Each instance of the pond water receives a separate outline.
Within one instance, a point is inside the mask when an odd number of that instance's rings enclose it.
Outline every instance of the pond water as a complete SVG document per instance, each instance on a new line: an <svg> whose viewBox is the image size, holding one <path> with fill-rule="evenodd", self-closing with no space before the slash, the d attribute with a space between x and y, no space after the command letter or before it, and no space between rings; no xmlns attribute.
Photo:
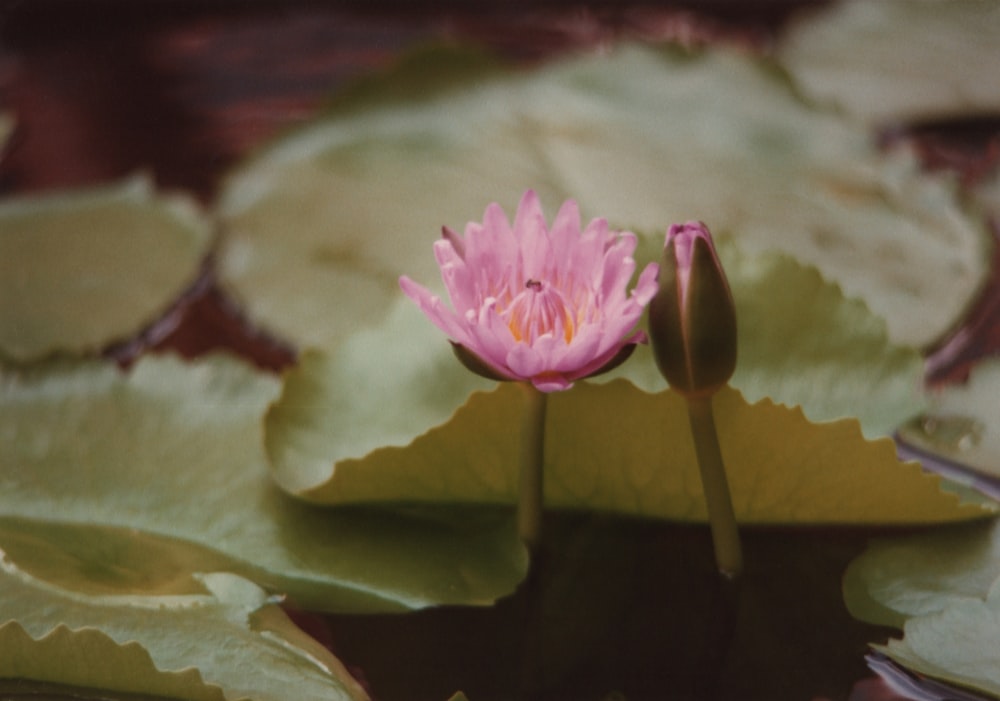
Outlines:
<svg viewBox="0 0 1000 701"><path fill-rule="evenodd" d="M333 648L345 663L357 669L379 701L438 701L461 689L470 699L681 700L734 699L847 699L855 683L871 675L865 663L866 643L885 640L892 631L858 623L846 611L841 592L841 573L876 532L868 529L754 528L743 531L747 570L739 582L724 581L715 570L708 527L667 524L583 514L559 513L547 516L544 545L528 580L514 595L489 608L444 608L399 615L327 617Z"/></svg>

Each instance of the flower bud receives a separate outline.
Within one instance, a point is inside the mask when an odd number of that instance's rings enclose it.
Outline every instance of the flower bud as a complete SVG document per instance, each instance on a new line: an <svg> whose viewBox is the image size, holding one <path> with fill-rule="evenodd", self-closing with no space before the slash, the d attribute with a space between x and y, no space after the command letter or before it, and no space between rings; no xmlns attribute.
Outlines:
<svg viewBox="0 0 1000 701"><path fill-rule="evenodd" d="M689 222L682 225L671 225L666 234L663 263L660 267L658 292L649 304L649 334L656 363L671 387L685 396L703 396L712 394L727 382L735 370L737 354L737 337L735 307L726 277L718 258L708 229L700 222Z"/></svg>

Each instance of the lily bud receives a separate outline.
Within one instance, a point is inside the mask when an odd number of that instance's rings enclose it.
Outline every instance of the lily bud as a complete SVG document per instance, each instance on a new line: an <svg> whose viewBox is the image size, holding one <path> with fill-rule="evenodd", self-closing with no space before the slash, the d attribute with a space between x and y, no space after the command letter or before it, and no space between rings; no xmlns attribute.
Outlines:
<svg viewBox="0 0 1000 701"><path fill-rule="evenodd" d="M735 307L726 277L718 258L708 229L700 222L688 222L682 225L671 225L666 234L663 263L660 267L658 292L649 304L649 334L655 359L660 371L672 388L688 397L710 395L727 383L735 369L737 354L737 337Z"/></svg>

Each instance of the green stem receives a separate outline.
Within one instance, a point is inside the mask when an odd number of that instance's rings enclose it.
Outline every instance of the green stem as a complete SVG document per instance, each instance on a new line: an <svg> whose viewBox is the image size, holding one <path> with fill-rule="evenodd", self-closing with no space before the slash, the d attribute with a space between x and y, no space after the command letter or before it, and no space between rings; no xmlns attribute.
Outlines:
<svg viewBox="0 0 1000 701"><path fill-rule="evenodd" d="M718 439L712 406L712 396L687 397L689 419L706 500L717 566L722 574L731 579L737 578L742 571L743 565L741 543Z"/></svg>
<svg viewBox="0 0 1000 701"><path fill-rule="evenodd" d="M525 396L525 408L520 439L519 468L518 531L522 540L531 553L535 553L541 540L544 484L543 476L544 458L544 437L547 403L547 394L539 390L529 383L521 383Z"/></svg>

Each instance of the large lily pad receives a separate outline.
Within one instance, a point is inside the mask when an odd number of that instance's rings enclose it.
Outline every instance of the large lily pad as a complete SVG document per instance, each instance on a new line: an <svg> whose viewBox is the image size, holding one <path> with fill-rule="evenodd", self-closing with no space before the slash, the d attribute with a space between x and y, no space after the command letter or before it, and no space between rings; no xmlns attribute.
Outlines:
<svg viewBox="0 0 1000 701"><path fill-rule="evenodd" d="M876 2L850 0L833 3L793 24L780 41L778 56L806 93L821 101L833 101L846 110L869 120L888 120L947 117L1000 111L1000 75L997 70L997 37L1000 32L1000 13L992 0L880 0Z"/></svg>
<svg viewBox="0 0 1000 701"><path fill-rule="evenodd" d="M193 571L235 571L272 590L290 594L300 605L319 610L398 610L440 603L486 604L511 591L523 576L526 558L505 510L440 509L416 510L367 509L325 510L302 504L282 493L271 481L261 444L260 421L267 405L277 394L280 382L230 358L217 355L189 365L172 357L144 357L127 375L98 362L5 372L0 381L0 547L8 547L21 568L47 576L70 571L68 586L75 586L73 572L102 572L111 584L129 581L137 591L170 589L177 578ZM32 545L34 538L65 554L58 557Z"/></svg>
<svg viewBox="0 0 1000 701"><path fill-rule="evenodd" d="M958 207L950 180L921 173L911 153L879 154L872 146L870 133L860 125L802 102L772 65L720 50L695 55L622 45L607 54L557 62L534 71L463 70L452 78L445 68L467 56L420 58L342 101L329 117L280 141L247 162L229 178L218 209L228 232L219 260L221 281L259 324L300 345L337 346L345 332L382 316L396 294L395 281L400 272L428 282L436 275L427 242L443 224L460 227L495 199L511 211L524 189L536 188L550 212L567 197L578 199L585 217L604 216L614 225L641 231L655 244L668 224L697 218L706 221L718 238L737 237L749 250L779 249L811 264L888 320L890 337L897 342L925 345L952 327L985 277L987 237L981 222ZM426 84L428 72L446 75L426 92L409 89L412 83Z"/></svg>
<svg viewBox="0 0 1000 701"><path fill-rule="evenodd" d="M469 392L488 385L460 367L444 341L410 304L396 309L382 329L358 333L333 354L309 351L286 377L282 398L268 411L265 440L277 481L286 489L309 500L333 503L360 503L384 501L514 503L518 436L523 400L516 384L504 384L491 391ZM918 465L899 463L892 440L865 441L855 419L812 425L800 412L763 400L751 406L734 389L719 393L715 403L738 518L749 523L926 523L982 516L984 512L938 490L938 478L922 472ZM579 383L570 391L550 395L546 440L546 500L553 507L588 508L680 520L706 519L684 400L672 392L646 393L621 378L604 384Z"/></svg>
<svg viewBox="0 0 1000 701"><path fill-rule="evenodd" d="M89 596L36 579L5 559L0 565L0 679L21 679L22 692L43 683L80 687L113 699L136 693L193 701L314 699L326 701L368 698L359 685L329 652L298 629L263 590L233 574L218 573L199 576L202 593L182 595L136 596L125 594Z"/></svg>
<svg viewBox="0 0 1000 701"><path fill-rule="evenodd" d="M148 178L139 176L112 185L91 189L10 198L0 202L0 356L23 362L59 352L76 353L93 352L134 335L158 318L197 277L211 242L212 227L187 196L156 194Z"/></svg>

